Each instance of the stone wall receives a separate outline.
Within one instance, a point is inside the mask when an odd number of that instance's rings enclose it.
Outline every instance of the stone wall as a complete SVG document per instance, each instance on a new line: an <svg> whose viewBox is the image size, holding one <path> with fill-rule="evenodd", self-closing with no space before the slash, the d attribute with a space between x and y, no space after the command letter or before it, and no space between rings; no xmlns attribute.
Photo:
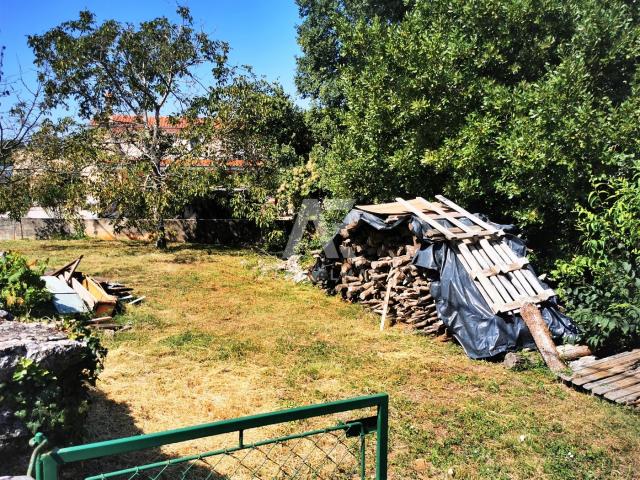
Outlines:
<svg viewBox="0 0 640 480"><path fill-rule="evenodd" d="M166 221L166 228L171 241L230 245L250 242L256 236L257 230L254 224L250 221L237 219L171 219ZM5 218L0 220L0 240L39 239L46 239L70 236L74 234L73 227L63 219L33 218L25 218L18 222ZM85 236L108 240L149 240L149 235L142 231L130 229L118 232L114 231L112 219L83 219Z"/></svg>
<svg viewBox="0 0 640 480"><path fill-rule="evenodd" d="M21 358L27 358L33 360L40 366L48 370L58 377L63 378L65 373L84 360L85 346L80 342L70 339L64 334L49 325L40 323L24 323L16 321L0 321L0 383L10 380ZM28 440L32 435L6 404L0 406L0 459L4 450L25 447Z"/></svg>

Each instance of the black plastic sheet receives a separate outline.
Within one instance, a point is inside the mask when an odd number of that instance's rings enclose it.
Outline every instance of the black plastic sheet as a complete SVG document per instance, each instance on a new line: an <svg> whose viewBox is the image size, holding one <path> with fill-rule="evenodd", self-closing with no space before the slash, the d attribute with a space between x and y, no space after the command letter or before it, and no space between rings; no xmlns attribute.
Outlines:
<svg viewBox="0 0 640 480"><path fill-rule="evenodd" d="M536 348L531 334L519 314L494 314L470 276L445 242L432 242L423 235L430 227L413 215L405 216L387 224L383 218L354 208L345 218L340 228L357 222L359 229L367 226L379 231L391 231L409 222L412 232L423 244L413 259L413 263L432 272L431 294L436 303L438 317L461 345L469 357L475 359L486 359L523 348ZM557 307L557 298L553 297L540 305L540 311L554 339L570 341L577 336L578 330L570 318L561 313ZM340 249L341 237L337 234L324 248L326 259L341 259L348 255ZM511 235L505 235L505 240L518 256L526 256L526 247L520 239ZM321 258L312 271L312 280L327 279L331 274ZM493 225L507 232L514 231L515 227L511 225Z"/></svg>

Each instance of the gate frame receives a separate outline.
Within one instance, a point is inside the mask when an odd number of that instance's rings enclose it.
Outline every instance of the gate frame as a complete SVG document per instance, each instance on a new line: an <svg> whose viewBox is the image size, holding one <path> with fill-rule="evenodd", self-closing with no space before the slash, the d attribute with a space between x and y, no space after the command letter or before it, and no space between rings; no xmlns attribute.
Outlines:
<svg viewBox="0 0 640 480"><path fill-rule="evenodd" d="M43 454L37 453L33 458L36 480L58 480L59 468L66 464L137 451L206 437L239 432L239 448L251 448L243 443L243 434L244 430L311 418L377 406L376 416L370 418L371 428L366 427L369 419L356 420L343 425L346 431L349 425L357 423L363 427L362 435L376 431L376 480L387 480L388 424L388 393L377 394L253 415L154 433L133 436L52 450ZM41 444L46 439L38 434L34 439L33 444ZM271 439L275 442L283 439Z"/></svg>

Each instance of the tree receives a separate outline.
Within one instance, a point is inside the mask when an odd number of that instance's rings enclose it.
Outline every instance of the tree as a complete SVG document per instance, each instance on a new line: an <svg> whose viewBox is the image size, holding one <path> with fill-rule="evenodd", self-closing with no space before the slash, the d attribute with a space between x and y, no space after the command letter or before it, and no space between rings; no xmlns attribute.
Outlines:
<svg viewBox="0 0 640 480"><path fill-rule="evenodd" d="M98 25L92 12L82 10L77 20L65 22L43 34L29 36L28 42L35 54L35 61L46 96L53 106L77 104L80 117L89 123L96 162L86 177L97 203L94 208L103 211L115 208L118 214L116 227L131 226L155 232L157 247L166 247L165 219L181 211L192 197L204 194L216 180L224 165L215 162L204 163L202 158L211 152L211 145L194 135L199 119L187 116L193 95L224 81L228 73L226 65L228 46L195 29L188 8L180 7L176 10L181 23L172 23L164 16L135 25L109 20ZM195 73L203 66L211 66L211 78L206 79L208 86Z"/></svg>
<svg viewBox="0 0 640 480"><path fill-rule="evenodd" d="M332 98L340 98L340 109L320 108L318 123L331 123L319 160L322 186L338 197L352 196L361 201L387 200L399 195L430 195L442 193L497 220L521 225L533 246L548 260L566 254L578 237L576 205L586 205L592 177L616 170L619 156L638 155L639 112L637 96L640 50L639 6L633 1L596 2L591 0L523 2L496 0L435 1L412 4L400 19L392 21L382 15L365 16L333 15L327 39L339 47L339 68L325 70L316 60L324 55L326 44L309 42L304 25L320 35L313 16L306 17L300 29L304 56L299 63L299 74L304 76L307 68L318 69L317 78L322 85L333 85ZM309 1L314 10L327 5L327 1ZM322 89L307 89L320 100ZM325 65L334 65L335 56Z"/></svg>
<svg viewBox="0 0 640 480"><path fill-rule="evenodd" d="M0 49L0 212L9 214L10 218L18 221L32 205L27 199L29 195L25 193L28 189L28 180L30 176L30 172L18 169L16 164L24 154L24 150L34 132L38 129L46 111L46 106L42 98L40 86L32 90L23 82L22 78L7 81L3 68L3 63L5 48L3 45Z"/></svg>
<svg viewBox="0 0 640 480"><path fill-rule="evenodd" d="M578 208L578 228L582 235L571 258L557 262L553 276L559 283L560 290L567 303L567 308L583 331L583 338L596 350L616 350L624 347L633 348L640 344L640 159L628 159L623 168L615 175L598 178L594 183L587 207Z"/></svg>
<svg viewBox="0 0 640 480"><path fill-rule="evenodd" d="M291 190L280 188L291 172L306 164L311 145L310 134L307 128L302 110L296 106L280 85L257 77L249 70L243 73L236 72L228 83L211 90L208 95L195 100L192 116L201 120L197 128L199 136L207 136L217 147L217 156L231 163L220 182L232 194L230 198L232 209L237 216L250 219L262 230L264 243L269 247L274 247L283 240L283 233L273 227L277 217L298 205L290 203L284 192Z"/></svg>

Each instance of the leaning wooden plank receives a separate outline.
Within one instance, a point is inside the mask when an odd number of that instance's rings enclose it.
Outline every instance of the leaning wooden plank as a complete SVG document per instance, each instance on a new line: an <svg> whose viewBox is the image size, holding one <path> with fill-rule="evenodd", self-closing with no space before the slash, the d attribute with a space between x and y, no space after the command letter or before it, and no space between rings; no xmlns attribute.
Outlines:
<svg viewBox="0 0 640 480"><path fill-rule="evenodd" d="M387 323L387 319L388 309L390 298L392 288L394 287L396 282L396 278L393 270L391 270L388 277L387 286L385 295L382 309L382 313L380 325L380 330L383 331Z"/></svg>
<svg viewBox="0 0 640 480"><path fill-rule="evenodd" d="M491 296L487 292L483 286L484 285L477 280L479 279L472 274L473 268L469 265L467 261L461 253L459 249L454 245L452 248L458 260L470 275L479 291L494 313L498 313L497 308L491 299Z"/></svg>
<svg viewBox="0 0 640 480"><path fill-rule="evenodd" d="M80 296L82 300L86 303L90 310L93 310L97 302L96 298L75 278L71 278L71 286L74 291Z"/></svg>
<svg viewBox="0 0 640 480"><path fill-rule="evenodd" d="M554 343L547 325L542 316L537 306L531 303L526 303L520 310L521 315L531 334L539 351L546 363L553 372L558 374L563 372L567 368L563 361L561 360Z"/></svg>
<svg viewBox="0 0 640 480"><path fill-rule="evenodd" d="M482 272L482 267L477 262L468 248L464 243L459 243L457 247L467 262L472 271L469 272L472 277L475 275L477 279L481 284L488 295L485 299L494 313L498 313L500 304L504 302L501 296L488 278L481 275L477 275L476 272Z"/></svg>
<svg viewBox="0 0 640 480"><path fill-rule="evenodd" d="M538 292L530 284L527 280L523 272L527 271L529 270L524 269L522 270L515 270L513 273L518 280L521 285L524 289L529 295L534 295ZM502 242L496 245L511 261L516 261L518 257L506 243Z"/></svg>
<svg viewBox="0 0 640 480"><path fill-rule="evenodd" d="M503 275L498 274L496 277L503 289L507 291L509 296L507 302L515 301L522 298L522 297L513 286L509 280ZM474 247L478 254L482 259L485 265L490 266L490 268L498 271L502 270L506 268L499 265L490 258L481 246L479 248L476 244Z"/></svg>
<svg viewBox="0 0 640 480"><path fill-rule="evenodd" d="M61 277L66 283L70 285L70 279L71 279L83 257L81 254L79 257L52 273L51 272L51 276Z"/></svg>
<svg viewBox="0 0 640 480"><path fill-rule="evenodd" d="M528 259L525 257L516 257L516 260L513 260L505 262L503 258L496 249L497 243L503 243L500 241L496 242L492 241L491 242L485 239L480 239L480 244L484 253L494 261L496 265L500 266L502 272L506 273L512 271L520 269L529 263Z"/></svg>
<svg viewBox="0 0 640 480"><path fill-rule="evenodd" d="M496 276L490 276L489 279L498 292L502 298L502 303L507 303L513 301L513 300ZM475 245L468 247L478 264L484 269L490 268L491 265L487 263L475 246ZM476 275L481 277L482 273L481 272Z"/></svg>
<svg viewBox="0 0 640 480"><path fill-rule="evenodd" d="M468 218L478 225L490 232L497 234L502 234L502 231L499 230L485 222L475 215L467 211L452 201L441 195L434 196L443 203L452 209L457 211L463 214Z"/></svg>
<svg viewBox="0 0 640 480"><path fill-rule="evenodd" d="M450 240L456 238L447 228L443 226L438 222L430 218L426 215L419 209L415 207L404 199L397 197L396 200L401 204L408 210L426 222L445 236L445 238Z"/></svg>
<svg viewBox="0 0 640 480"><path fill-rule="evenodd" d="M425 207L436 212L446 219L446 220L462 230L467 233L478 233L478 231L473 229L470 227L459 221L454 217L449 215L442 209L437 205L429 202L420 196L416 198L423 203Z"/></svg>
<svg viewBox="0 0 640 480"><path fill-rule="evenodd" d="M520 271L522 275L535 291L536 294L543 293L545 289L540 282L533 272L526 268L524 268ZM501 243L502 247L505 252L513 261L517 261L519 258L515 253L509 246L504 243ZM517 274L518 271L514 272Z"/></svg>

